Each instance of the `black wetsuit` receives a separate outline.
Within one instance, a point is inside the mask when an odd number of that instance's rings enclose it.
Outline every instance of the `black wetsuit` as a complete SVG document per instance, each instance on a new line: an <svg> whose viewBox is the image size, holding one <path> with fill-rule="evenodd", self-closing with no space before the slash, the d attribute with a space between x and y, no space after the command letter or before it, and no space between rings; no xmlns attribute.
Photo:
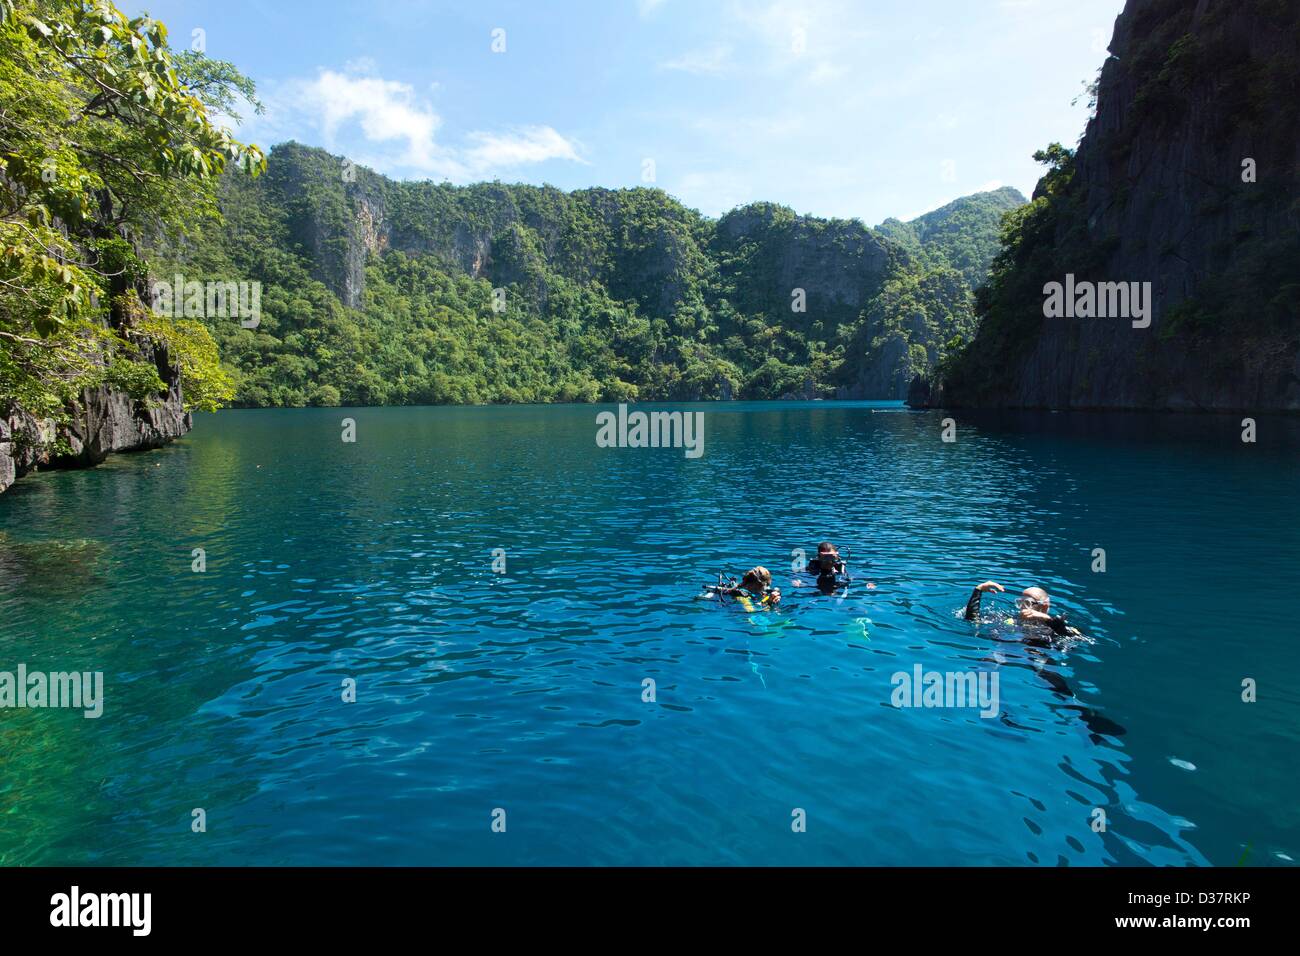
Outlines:
<svg viewBox="0 0 1300 956"><path fill-rule="evenodd" d="M1035 623L1041 623L1059 636L1067 636L1073 632L1077 633L1066 621L1064 615L1053 615L1047 621ZM965 610L964 616L966 620L978 620L982 593L977 587L972 593Z"/></svg>
<svg viewBox="0 0 1300 956"><path fill-rule="evenodd" d="M822 575L823 573L836 574L845 574L845 565L842 559L837 558L830 572L823 572L820 562L815 559L808 561L806 568L806 573Z"/></svg>
<svg viewBox="0 0 1300 956"><path fill-rule="evenodd" d="M815 559L808 562L806 566L806 573L817 575L816 586L823 595L831 595L846 582L841 580L840 576L846 574L846 566L842 559L837 558L831 570L824 570L819 561Z"/></svg>

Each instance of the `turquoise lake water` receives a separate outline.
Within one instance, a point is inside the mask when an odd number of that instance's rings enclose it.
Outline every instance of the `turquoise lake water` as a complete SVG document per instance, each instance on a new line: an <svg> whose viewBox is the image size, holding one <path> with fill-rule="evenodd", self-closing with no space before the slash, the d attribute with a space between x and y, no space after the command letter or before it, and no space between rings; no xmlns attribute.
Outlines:
<svg viewBox="0 0 1300 956"><path fill-rule="evenodd" d="M0 670L103 671L106 701L99 720L66 710L0 709L0 864L476 864L1292 865L1300 856L1300 647L1295 627L1300 581L1300 421L1261 420L1256 444L1240 442L1240 416L957 415L957 442L940 442L940 414L911 412L891 403L737 403L673 407L705 412L705 455L692 461L678 449L598 449L593 406L232 411L198 417L192 435L160 451L115 457L97 470L34 474L0 497ZM978 626L959 617L972 585L992 577L1014 591L1039 583L1094 641L1063 649L1026 647L997 614ZM999 716L985 720L972 708L894 708L892 674L924 670L998 675ZM771 568L787 597L779 614L751 614L696 597L702 585L760 563ZM841 600L792 586L791 552L825 538L852 552L853 583ZM343 417L356 419L356 443L340 441ZM208 830L191 832L192 809L202 807ZM1106 549L1106 572L1093 572L1093 548ZM191 571L194 548L205 549L207 571ZM356 680L356 702L341 700L344 679ZM1241 700L1246 678L1257 682L1257 701ZM504 549L506 573L493 572L493 549ZM506 832L492 832L495 809L505 810Z"/></svg>

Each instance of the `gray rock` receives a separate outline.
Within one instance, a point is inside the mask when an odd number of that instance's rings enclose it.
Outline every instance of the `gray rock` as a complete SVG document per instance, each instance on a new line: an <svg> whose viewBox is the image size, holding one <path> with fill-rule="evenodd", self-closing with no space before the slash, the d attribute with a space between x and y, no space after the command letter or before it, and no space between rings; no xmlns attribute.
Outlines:
<svg viewBox="0 0 1300 956"><path fill-rule="evenodd" d="M168 390L165 396L158 396L151 402L137 401L122 393L103 387L85 390L69 412L69 422L57 426L51 419L38 420L22 409L12 408L7 415L0 415L0 493L35 468L82 468L97 465L110 454L159 447L187 433L192 428L192 418L183 408L179 368L171 364L166 353L145 345L141 351L157 362ZM66 453L55 454L58 445L66 445Z"/></svg>

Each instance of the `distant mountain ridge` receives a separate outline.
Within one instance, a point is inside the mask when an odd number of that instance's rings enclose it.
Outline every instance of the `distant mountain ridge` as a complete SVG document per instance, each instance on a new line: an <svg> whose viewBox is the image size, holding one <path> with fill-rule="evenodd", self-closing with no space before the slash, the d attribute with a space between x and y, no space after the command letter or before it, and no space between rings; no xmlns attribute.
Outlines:
<svg viewBox="0 0 1300 956"><path fill-rule="evenodd" d="M1026 197L1014 188L1004 187L963 197L904 223L891 217L875 228L885 236L942 264L958 269L973 289L982 284L999 249L999 229L1002 216L1007 212L1027 202Z"/></svg>
<svg viewBox="0 0 1300 956"><path fill-rule="evenodd" d="M289 142L273 149L266 173L257 180L229 177L222 186L223 226L203 234L165 264L193 278L251 279L263 283L262 318L257 328L207 321L224 359L238 374L241 405L366 404L810 397L902 397L910 378L930 370L973 326L973 287L986 268L1001 213L1024 199L1010 189L964 198L906 224L870 229L859 221L804 217L783 206L756 202L710 220L655 188L581 190L489 183L468 186L394 181L319 149Z"/></svg>

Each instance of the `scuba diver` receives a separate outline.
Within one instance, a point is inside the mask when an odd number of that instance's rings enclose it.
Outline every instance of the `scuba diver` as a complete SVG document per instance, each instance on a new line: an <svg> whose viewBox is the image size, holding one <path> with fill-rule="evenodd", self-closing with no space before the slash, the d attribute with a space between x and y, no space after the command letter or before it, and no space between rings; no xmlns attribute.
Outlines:
<svg viewBox="0 0 1300 956"><path fill-rule="evenodd" d="M1016 602L1019 609L1017 622L1022 625L1041 625L1050 629L1054 635L1064 637L1078 637L1082 636L1080 631L1067 623L1064 615L1050 615L1050 597L1046 591L1034 585L1024 590ZM982 593L1001 593L1007 590L995 581L987 581L976 586L973 590L964 612L965 619L971 621L979 619Z"/></svg>
<svg viewBox="0 0 1300 956"><path fill-rule="evenodd" d="M1050 595L1041 588L1034 586L1025 589L1016 601L1018 612L1016 618L1005 621L1021 630L1014 641L994 633L994 639L1003 643L1018 643L1026 647L1027 658L1024 663L992 659L998 663L1031 668L1062 700L1071 702L1065 709L1077 712L1085 725L1095 735L1121 736L1126 732L1123 727L1081 702L1062 674L1057 669L1064 661L1064 655L1075 639L1091 643L1078 629L1067 623L1064 615L1051 615L1050 610ZM974 588L962 615L969 621L980 621L981 596L986 593L1003 593L1006 589L995 581L987 581Z"/></svg>
<svg viewBox="0 0 1300 956"><path fill-rule="evenodd" d="M757 566L745 573L739 585L732 580L723 584L720 575L719 584L708 589L713 594L735 598L748 610L752 610L756 607L771 608L780 603L781 595L779 589L772 586L772 575L765 567Z"/></svg>
<svg viewBox="0 0 1300 956"><path fill-rule="evenodd" d="M824 541L818 544L818 553L816 557L808 562L805 571L810 574L827 575L846 574L846 564L839 554L838 549L829 541Z"/></svg>
<svg viewBox="0 0 1300 956"><path fill-rule="evenodd" d="M817 556L806 564L805 573L817 575L815 585L820 592L827 595L833 594L841 586L847 583L847 565L831 541L822 541L818 546ZM795 587L803 586L804 582L797 578L793 582Z"/></svg>

